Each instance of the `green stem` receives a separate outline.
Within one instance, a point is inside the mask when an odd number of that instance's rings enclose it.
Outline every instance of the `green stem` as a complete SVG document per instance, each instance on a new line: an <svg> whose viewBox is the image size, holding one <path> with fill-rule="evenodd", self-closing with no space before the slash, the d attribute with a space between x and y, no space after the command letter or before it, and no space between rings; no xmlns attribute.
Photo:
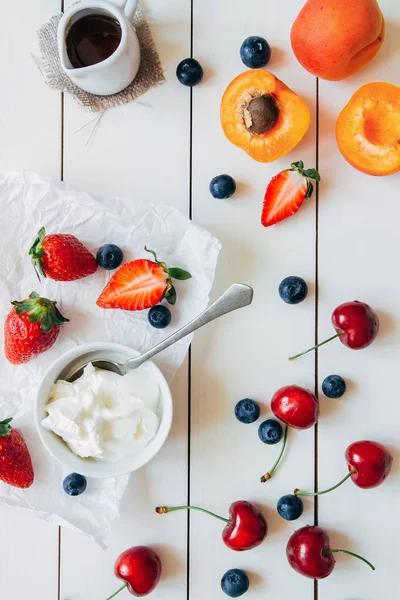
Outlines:
<svg viewBox="0 0 400 600"><path fill-rule="evenodd" d="M356 473L356 469L354 467L340 482L333 486L325 490L317 492L308 492L297 489L294 490L294 494L297 496L317 496L321 495L326 494L336 489L342 485L345 482L355 473Z"/></svg>
<svg viewBox="0 0 400 600"><path fill-rule="evenodd" d="M280 453L272 468L266 473L261 477L261 483L263 483L269 480L272 476L277 467L280 462L286 447L287 443L288 429L288 425L286 425L284 433L283 443L281 449Z"/></svg>
<svg viewBox="0 0 400 600"><path fill-rule="evenodd" d="M327 550L322 551L324 556L328 554L341 552L357 558L367 564L371 569L375 571L375 569L374 565L367 560L361 556L357 554L347 550L339 549L331 549Z"/></svg>
<svg viewBox="0 0 400 600"><path fill-rule="evenodd" d="M294 360L322 346L339 337L345 333L344 331L341 331L324 341L308 349L307 350L293 356L289 357L289 360Z"/></svg>
<svg viewBox="0 0 400 600"><path fill-rule="evenodd" d="M200 511L209 515L226 523L230 523L231 521L203 508L195 506L182 506L170 507L162 506L155 509L158 514L164 514L175 511L184 510L195 510Z"/></svg>
<svg viewBox="0 0 400 600"><path fill-rule="evenodd" d="M111 600L117 596L121 591L127 587L128 583L124 583L117 591L106 599L107 600Z"/></svg>

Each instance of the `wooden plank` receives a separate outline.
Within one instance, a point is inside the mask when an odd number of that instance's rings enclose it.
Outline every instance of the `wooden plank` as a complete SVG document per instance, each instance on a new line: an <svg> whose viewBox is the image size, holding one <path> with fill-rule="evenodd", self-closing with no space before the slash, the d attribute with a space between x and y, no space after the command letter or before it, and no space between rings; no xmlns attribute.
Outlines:
<svg viewBox="0 0 400 600"><path fill-rule="evenodd" d="M0 171L23 169L37 171L46 176L58 178L60 170L60 94L51 91L44 83L31 54L37 55L36 29L48 18L59 10L59 0L24 0L18 4L12 3L7 7L6 25L0 37L0 47L2 82L2 91L0 95L0 128L1 132ZM42 600L54 600L57 596L58 568L58 529L36 518L30 514L8 508L1 508L2 539L7 541L0 552L1 596L21 600L32 595L32 590L39 591ZM24 574L21 578L21 564Z"/></svg>
<svg viewBox="0 0 400 600"><path fill-rule="evenodd" d="M313 485L313 431L290 432L289 448L284 462L271 481L262 485L258 479L271 466L277 454L277 448L264 446L258 439L257 424L245 426L234 419L234 405L242 397L251 397L261 402L263 419L272 417L268 402L280 386L294 383L314 389L314 364L310 361L291 364L286 358L296 349L298 340L314 338L314 289L315 199L308 202L297 216L268 230L260 226L261 207L266 186L271 177L294 161L302 159L308 167L315 166L315 80L300 69L290 49L289 36L291 23L302 4L302 0L271 4L256 0L244 9L243 3L203 1L194 5L194 55L205 68L204 80L193 92L193 219L217 234L223 244L215 288L216 295L235 280L254 285L255 299L251 307L221 320L198 334L193 345L191 483L191 502L226 515L231 502L242 498L258 503L269 520L270 532L264 544L253 551L237 554L225 548L220 538L222 524L197 513L190 516L190 571L191 599L218 598L221 577L228 568L241 567L250 573L252 598L289 598L295 594L299 600L312 600L313 584L294 573L286 564L285 547L291 532L299 526L313 521L313 502L306 502L304 516L295 523L284 522L275 511L276 502L281 495L292 492L299 478ZM271 164L258 164L224 138L219 121L220 100L227 84L245 68L240 59L239 50L244 39L251 35L262 35L272 46L272 57L268 68L307 101L312 114L312 124L304 141L289 155ZM310 296L302 305L288 307L278 296L278 285L288 275L302 275L310 284ZM229 172L238 182L238 193L229 201L214 200L209 194L208 186L212 176Z"/></svg>
<svg viewBox="0 0 400 600"><path fill-rule="evenodd" d="M361 439L373 439L390 447L398 459L397 440L400 417L396 393L397 387L399 330L395 323L398 316L398 229L399 207L398 176L375 178L358 172L345 162L336 147L334 131L336 117L355 91L366 82L387 81L398 85L398 36L400 17L398 6L390 0L381 0L380 5L387 22L387 36L381 51L373 61L356 75L340 82L320 81L320 167L323 178L320 191L319 254L320 289L319 336L321 340L331 334L330 315L333 309L342 302L357 299L368 303L377 310L381 319L381 332L376 342L367 349L357 352L348 349L336 340L319 351L319 380L332 373L338 373L347 379L349 390L341 400L321 399L322 413L319 432L319 480L321 489L342 478L346 472L344 452L349 443ZM374 600L382 595L382 591L393 597L398 596L396 528L393 518L392 502L400 490L395 468L392 476L379 488L365 491L348 482L340 489L319 500L319 520L332 534L332 546L344 547L364 555L376 565L376 572L372 572L364 564L350 557L337 555L337 565L333 574L319 585L319 600L353 599Z"/></svg>
<svg viewBox="0 0 400 600"><path fill-rule="evenodd" d="M81 111L71 98L65 98L65 118L64 177L67 182L97 193L119 195L173 205L188 214L189 202L189 91L178 84L175 75L176 66L181 58L188 55L190 44L190 3L186 0L150 0L142 6L151 25L165 70L167 80L165 84L150 91L136 102L107 111L90 141L86 146L92 125L75 132L95 116ZM114 560L121 551L133 545L149 544L159 549L164 565L163 583L153 594L154 598L182 600L186 597L186 560L187 544L186 519L182 520L171 529L171 522L155 514L154 509L159 504L180 502L187 492L187 427L188 369L187 364L182 367L173 384L173 394L176 412L170 437L159 456L138 472L133 474L121 508L121 519L114 527L108 551L103 551L77 533L62 530L61 596L67 598L100 598L114 591L118 583L113 574ZM120 593L121 600L130 597L128 591Z"/></svg>

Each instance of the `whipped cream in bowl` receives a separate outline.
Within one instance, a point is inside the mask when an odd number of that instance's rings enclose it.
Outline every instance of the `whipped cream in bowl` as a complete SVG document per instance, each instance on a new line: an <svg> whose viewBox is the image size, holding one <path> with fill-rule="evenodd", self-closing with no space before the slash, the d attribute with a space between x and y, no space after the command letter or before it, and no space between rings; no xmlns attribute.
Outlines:
<svg viewBox="0 0 400 600"><path fill-rule="evenodd" d="M131 348L104 342L103 344L88 344L74 349L61 356L48 370L42 380L36 399L35 419L41 441L54 458L71 470L90 477L108 477L120 475L136 470L145 464L160 450L168 435L172 420L172 400L168 384L158 367L149 361L124 376L113 372L94 368L90 361L82 376L72 383L60 380L59 376L68 364L81 356L89 361L109 359L122 362L140 354Z"/></svg>

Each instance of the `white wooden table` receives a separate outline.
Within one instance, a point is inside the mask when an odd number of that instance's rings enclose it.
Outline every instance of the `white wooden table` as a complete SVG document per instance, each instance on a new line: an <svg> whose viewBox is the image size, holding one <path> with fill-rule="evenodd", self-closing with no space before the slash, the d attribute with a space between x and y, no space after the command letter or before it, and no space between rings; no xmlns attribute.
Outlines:
<svg viewBox="0 0 400 600"><path fill-rule="evenodd" d="M227 568L240 567L250 572L251 588L246 598L279 600L373 600L399 597L398 558L398 466L383 487L364 493L349 482L341 490L320 499L318 506L307 500L302 518L293 524L281 520L274 509L277 499L297 486L313 488L315 470L322 488L340 479L345 472L344 451L349 442L368 437L388 445L398 459L397 438L400 420L398 374L400 333L399 322L399 176L372 178L353 170L340 156L333 136L336 115L361 84L378 80L400 84L398 57L400 10L395 0L380 0L387 22L387 39L378 57L358 74L342 82L317 81L297 64L289 44L290 27L304 0L225 0L143 0L166 72L166 84L149 92L140 101L107 112L90 144L85 145L91 127L76 132L93 117L81 111L72 99L47 89L29 53L36 53L35 29L60 8L60 0L22 0L8 3L0 38L1 91L0 96L0 169L28 169L93 191L172 204L216 235L223 243L213 297L234 281L247 282L256 288L253 306L216 323L196 334L191 354L173 383L176 417L168 442L156 460L133 475L107 552L79 534L60 529L18 511L0 509L0 597L15 600L102 600L119 586L113 575L113 563L119 552L134 544L150 544L160 551L164 565L164 579L153 595L154 600L217 600L224 597L219 580ZM309 103L313 122L304 140L290 155L270 165L257 164L223 137L219 122L219 101L228 82L244 69L239 57L240 43L250 34L267 37L273 52L269 68ZM285 462L272 481L262 486L258 478L270 465L277 451L262 445L257 436L257 425L245 426L234 420L233 407L240 398L250 396L261 402L263 417L270 416L269 401L277 387L293 383L319 390L324 376L339 372L350 383L347 395L339 401L322 398L319 429L291 434ZM288 568L284 550L291 531L315 520L330 531L334 546L345 546L368 557L377 567L375 574L357 560L341 555L333 574L317 586ZM155 505L191 502L224 514L236 499L255 501L267 514L270 535L262 546L244 554L232 553L221 542L221 524L200 514L156 516ZM259 223L262 200L268 179L292 161L302 159L309 168L318 165L322 178L318 196L308 201L296 217L265 231ZM362 353L351 352L337 341L320 350L317 362L312 354L290 364L286 357L331 333L330 313L339 303L357 298L378 309L383 329L376 343ZM282 278L293 273L307 279L311 293L305 302L295 307L283 304L276 291ZM192 52L206 70L203 82L192 91L180 85L175 76L176 64ZM207 189L213 175L228 172L239 182L237 195L229 201L213 200ZM132 596L124 590L119 597L124 600Z"/></svg>

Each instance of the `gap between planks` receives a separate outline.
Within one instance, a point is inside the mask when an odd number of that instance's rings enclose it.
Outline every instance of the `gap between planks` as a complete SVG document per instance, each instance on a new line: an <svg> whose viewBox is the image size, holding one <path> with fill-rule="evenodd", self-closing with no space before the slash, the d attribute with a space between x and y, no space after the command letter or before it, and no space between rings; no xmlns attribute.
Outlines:
<svg viewBox="0 0 400 600"><path fill-rule="evenodd" d="M318 345L318 339L319 299L319 184L317 181L315 199L316 204L315 213L315 345ZM316 122L316 170L319 171L319 79L315 78L315 84L316 106L315 110ZM314 492L318 491L318 423L316 423L314 433ZM318 348L316 348L315 353L314 371L315 379L315 394L318 400L319 392L319 379ZM319 519L319 507L318 496L314 496L314 525L318 525ZM318 600L319 594L318 580L314 580L314 600Z"/></svg>
<svg viewBox="0 0 400 600"><path fill-rule="evenodd" d="M60 99L61 97L61 103L60 142L60 180L64 182L64 124L65 120L64 116L65 108L65 101L64 92L61 92ZM58 562L57 585L57 600L61 600L61 528L62 527L58 526L58 557L57 564ZM64 12L64 0L61 0L61 7L60 5L61 12Z"/></svg>
<svg viewBox="0 0 400 600"><path fill-rule="evenodd" d="M188 409L187 438L188 442L187 459L187 505L189 506L191 502L191 426L192 370L192 351L190 346L188 352ZM189 89L189 219L192 220L193 216L193 89L191 86ZM191 511L187 511L187 552L186 575L187 580L186 591L186 599L190 600L190 537ZM190 0L190 57L193 58L194 44L194 0Z"/></svg>

